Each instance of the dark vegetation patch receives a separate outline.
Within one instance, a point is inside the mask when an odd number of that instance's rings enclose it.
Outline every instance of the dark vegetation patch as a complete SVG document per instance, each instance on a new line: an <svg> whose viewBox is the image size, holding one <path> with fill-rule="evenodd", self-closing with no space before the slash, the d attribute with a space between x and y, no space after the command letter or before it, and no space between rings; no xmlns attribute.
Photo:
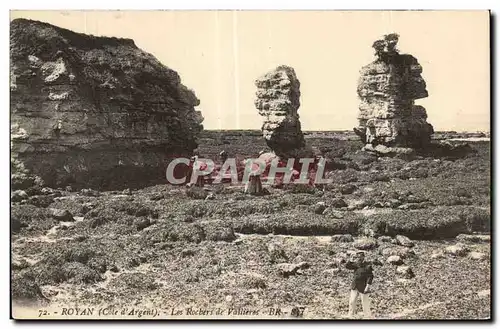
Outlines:
<svg viewBox="0 0 500 329"><path fill-rule="evenodd" d="M44 296L41 290L39 285L35 282L34 278L28 274L17 274L12 277L11 281L11 285L12 299L18 303L23 304L47 304L49 300Z"/></svg>
<svg viewBox="0 0 500 329"><path fill-rule="evenodd" d="M40 208L32 205L21 205L15 204L11 206L11 217L12 233L18 233L22 230L30 233L39 233L43 231L47 230L57 224L57 220L53 219L49 210L44 208Z"/></svg>
<svg viewBox="0 0 500 329"><path fill-rule="evenodd" d="M488 211L480 208L458 207L441 207L431 210L397 211L370 216L364 226L370 228L380 235L394 236L399 234L404 235L412 239L444 239L454 237L461 233L486 232L490 232L490 215Z"/></svg>
<svg viewBox="0 0 500 329"><path fill-rule="evenodd" d="M267 234L306 235L352 234L356 234L360 226L360 221L357 219L336 219L325 216L309 214L310 215L294 214L287 215L279 215L271 217L253 216L233 219L234 230L239 233L252 234L250 233Z"/></svg>

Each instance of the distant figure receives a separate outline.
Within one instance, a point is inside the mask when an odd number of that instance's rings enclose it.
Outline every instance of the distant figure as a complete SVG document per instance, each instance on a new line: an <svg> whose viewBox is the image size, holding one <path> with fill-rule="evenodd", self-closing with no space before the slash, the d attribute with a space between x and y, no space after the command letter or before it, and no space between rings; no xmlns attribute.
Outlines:
<svg viewBox="0 0 500 329"><path fill-rule="evenodd" d="M193 167L195 163L197 164L197 168L202 171L206 170L208 166L207 165L205 162L201 162L198 160L198 156L194 156L193 159L194 157ZM197 175L197 180L195 184L195 186L202 187L204 187L206 175L199 175L198 177Z"/></svg>
<svg viewBox="0 0 500 329"><path fill-rule="evenodd" d="M316 175L318 175L318 171L320 175L324 175L325 171L325 159L324 157L320 155L321 156L315 156L315 160L313 164L314 182L313 184L318 188L322 189L324 193L326 188L326 184L322 183L315 183L316 179Z"/></svg>
<svg viewBox="0 0 500 329"><path fill-rule="evenodd" d="M261 195L263 191L261 179L261 175L259 174L251 174L250 173L248 182L246 182L244 192L246 194L257 195ZM254 163L252 166L252 170L255 172L259 169L258 165Z"/></svg>
<svg viewBox="0 0 500 329"><path fill-rule="evenodd" d="M192 178L194 164L196 160L196 157L194 156L193 155L190 159L187 170L186 177L187 186L190 187L191 185L191 176Z"/></svg>
<svg viewBox="0 0 500 329"><path fill-rule="evenodd" d="M349 299L349 311L348 316L352 319L356 312L356 305L359 295L361 298L362 306L363 308L364 318L371 318L370 299L369 295L373 277L373 273L372 266L369 262L365 262L365 257L364 252L358 252L355 257L354 261L348 261L346 264L346 268L354 271L353 279L352 281Z"/></svg>
<svg viewBox="0 0 500 329"><path fill-rule="evenodd" d="M57 138L61 137L60 136L60 133L62 129L62 121L60 118L55 125L54 124L53 130Z"/></svg>
<svg viewBox="0 0 500 329"><path fill-rule="evenodd" d="M222 150L219 154L220 158L222 163L225 163L226 159L227 161L228 156L226 151L224 150Z"/></svg>

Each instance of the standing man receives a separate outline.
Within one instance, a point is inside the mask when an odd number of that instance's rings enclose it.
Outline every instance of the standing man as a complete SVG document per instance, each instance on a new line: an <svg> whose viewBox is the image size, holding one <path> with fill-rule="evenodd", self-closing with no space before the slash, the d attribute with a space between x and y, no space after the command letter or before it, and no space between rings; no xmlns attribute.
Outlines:
<svg viewBox="0 0 500 329"><path fill-rule="evenodd" d="M360 295L363 309L364 318L371 318L370 299L369 295L373 277L372 265L365 261L365 256L364 252L357 252L354 261L348 261L346 264L346 268L354 271L353 279L352 281L349 299L349 318L353 318L356 312L356 306L358 298Z"/></svg>
<svg viewBox="0 0 500 329"><path fill-rule="evenodd" d="M219 154L220 159L222 164L224 164L227 159L228 159L228 155L226 151L224 150L222 150Z"/></svg>

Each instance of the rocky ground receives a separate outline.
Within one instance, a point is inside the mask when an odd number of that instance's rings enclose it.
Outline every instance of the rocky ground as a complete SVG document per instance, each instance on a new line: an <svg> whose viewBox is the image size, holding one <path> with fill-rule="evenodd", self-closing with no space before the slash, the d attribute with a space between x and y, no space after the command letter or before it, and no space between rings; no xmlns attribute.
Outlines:
<svg viewBox="0 0 500 329"><path fill-rule="evenodd" d="M274 188L268 185L269 195L258 197L243 194L241 186L210 186L187 193L184 187L159 185L133 190L109 191L33 188L13 192L11 209L12 247L12 294L16 307L59 308L82 305L110 306L116 309L160 310L162 318L190 316L202 309L201 317L215 317L209 311L222 308L225 313L217 317L244 318L239 312L259 312L259 317L268 317L271 308L289 312L273 318L342 318L347 312L347 297L351 274L343 264L354 250L366 250L368 260L375 262L372 301L374 317L396 319L481 319L490 318L490 142L471 142L473 153L459 159L417 156L414 160L379 158L360 152L360 142L324 134L306 135L306 143L323 147L332 163L328 173L335 181L323 190L299 187ZM205 134L199 148L203 156L211 157L224 148L230 155L252 156L266 146L259 135L214 134Z"/></svg>

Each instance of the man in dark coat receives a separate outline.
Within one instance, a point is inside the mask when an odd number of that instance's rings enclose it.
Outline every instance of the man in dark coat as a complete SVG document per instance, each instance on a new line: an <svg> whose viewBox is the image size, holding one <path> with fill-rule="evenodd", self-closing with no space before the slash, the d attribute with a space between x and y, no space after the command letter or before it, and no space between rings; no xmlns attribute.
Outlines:
<svg viewBox="0 0 500 329"><path fill-rule="evenodd" d="M369 295L373 277L373 272L371 263L365 261L364 252L358 252L354 260L346 262L346 268L354 271L353 279L351 285L349 300L349 317L352 318L356 312L356 304L359 296L361 299L365 319L366 318L371 318L370 299Z"/></svg>

